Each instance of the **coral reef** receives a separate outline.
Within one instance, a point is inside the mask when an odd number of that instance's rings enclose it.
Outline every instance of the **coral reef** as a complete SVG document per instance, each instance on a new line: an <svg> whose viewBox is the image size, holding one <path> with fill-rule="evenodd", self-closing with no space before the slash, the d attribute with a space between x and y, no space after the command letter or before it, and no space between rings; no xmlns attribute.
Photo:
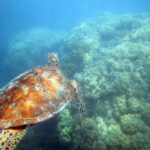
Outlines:
<svg viewBox="0 0 150 150"><path fill-rule="evenodd" d="M58 149L73 150L150 150L150 96L149 92L150 86L150 28L150 14L140 14L114 15L107 13L101 13L98 17L92 18L83 23L74 29L62 39L60 36L50 39L55 35L51 32L47 32L46 36L44 31L32 31L27 34L20 35L10 43L8 53L11 61L5 63L9 66L11 62L13 65L9 73L14 75L23 69L27 69L43 62L47 52L53 50L53 48L58 48L62 57L61 62L61 66L64 73L78 81L83 91L83 96L86 106L85 115L82 124L78 113L77 112L77 104L73 102L70 107L62 112L56 119L59 122L54 125L58 139L54 139L60 147ZM38 134L45 138L43 144L41 137L38 141L42 143L39 149L43 146L46 140L54 140L50 133L53 132L43 134L43 132L40 127ZM27 135L36 138L36 131L29 131ZM38 38L37 33L44 36L46 39ZM26 136L23 142L27 143L28 139ZM46 130L52 127L49 123ZM48 149L49 147L44 146L44 149ZM21 65L17 65L19 61ZM16 67L16 71L12 70Z"/></svg>
<svg viewBox="0 0 150 150"><path fill-rule="evenodd" d="M71 117L70 113L68 109L66 109L59 115L60 121L58 125L59 137L61 142L65 143L66 141L66 143L71 141L71 135L70 137L71 132L72 116Z"/></svg>
<svg viewBox="0 0 150 150"><path fill-rule="evenodd" d="M150 57L150 42L149 38L150 34L148 27L150 24L149 14L123 15L113 15L105 13L97 17L90 19L73 30L71 34L68 36L66 41L61 49L65 51L66 46L70 48L66 59L63 59L64 63L67 63L67 59L72 65L74 69L71 75L68 70L69 75L76 79L82 86L84 98L87 108L87 112L84 123L83 130L79 125L75 125L78 121L78 119L72 123L72 128L70 133L72 146L72 149L101 150L128 150L132 149L141 150L149 150L150 144L147 139L150 139L150 102L149 89L150 81L149 72L150 65L149 61ZM69 110L74 119L75 115L70 108ZM74 57L78 53L80 56ZM82 42L82 46L78 43ZM79 57L81 61L77 61ZM64 121L62 119L59 124ZM81 68L77 67L81 66Z"/></svg>

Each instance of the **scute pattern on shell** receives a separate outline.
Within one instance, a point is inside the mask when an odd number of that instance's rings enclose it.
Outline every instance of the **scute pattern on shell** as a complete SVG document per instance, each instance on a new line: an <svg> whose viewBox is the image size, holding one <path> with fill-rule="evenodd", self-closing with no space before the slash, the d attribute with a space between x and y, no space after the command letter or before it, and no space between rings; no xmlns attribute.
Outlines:
<svg viewBox="0 0 150 150"><path fill-rule="evenodd" d="M52 67L52 62L49 62L49 63L43 66L35 68L21 75L12 81L5 87L0 91L0 128L2 129L4 128L15 127L28 124L33 124L48 119L52 117L58 113L67 106L72 99L72 97L74 94L74 89L71 83L71 80L66 79L63 75L59 69L57 62L53 63L54 67L53 65Z"/></svg>

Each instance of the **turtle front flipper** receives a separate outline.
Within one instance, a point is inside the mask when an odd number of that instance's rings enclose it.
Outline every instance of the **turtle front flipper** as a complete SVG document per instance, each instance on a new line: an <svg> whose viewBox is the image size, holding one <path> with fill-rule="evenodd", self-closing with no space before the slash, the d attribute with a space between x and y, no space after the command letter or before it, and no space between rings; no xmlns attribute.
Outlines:
<svg viewBox="0 0 150 150"><path fill-rule="evenodd" d="M4 129L0 130L0 150L15 150L16 147L25 134L26 132L25 128L27 127L23 126L21 127L14 128Z"/></svg>

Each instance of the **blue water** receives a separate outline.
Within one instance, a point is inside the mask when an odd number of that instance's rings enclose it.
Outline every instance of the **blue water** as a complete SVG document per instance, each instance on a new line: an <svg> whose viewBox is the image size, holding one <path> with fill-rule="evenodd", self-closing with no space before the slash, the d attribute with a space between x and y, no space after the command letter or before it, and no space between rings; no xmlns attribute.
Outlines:
<svg viewBox="0 0 150 150"><path fill-rule="evenodd" d="M77 25L82 21L90 17L97 15L101 12L105 11L119 14L122 13L133 13L146 12L150 12L150 1L148 0L122 0L124 1L116 0L0 0L0 38L3 38L9 36L13 33L27 28L36 27L42 26L51 28L56 29L68 30Z"/></svg>
<svg viewBox="0 0 150 150"><path fill-rule="evenodd" d="M148 20L149 20L149 16L140 16L141 18L146 20L143 24L143 29L141 22L132 16L134 14L150 13L150 0L0 0L0 87L2 87L17 75L33 67L44 64L46 62L47 52L55 51L59 53L59 56L70 51L73 53L73 58L79 59L75 62L72 58L65 58L66 63L64 68L71 77L77 72L76 77L80 81L82 82L82 76L80 72L85 71L79 63L83 63L77 51L78 49L82 50L82 46L79 39L76 40L80 44L79 48L77 43L72 44L71 41L67 43L67 36L71 39L69 35L73 35L72 29L79 26L81 23L85 22L90 18L98 16L105 12L109 12L110 16L107 13L101 16L106 23L107 27L104 27L101 21L97 19L97 21L103 29L101 30L94 24L98 34L99 34L99 40L96 33L92 38L92 34L84 33L84 29L82 30L83 34L87 35L89 42L93 41L92 45L95 49L94 40L103 48L114 48L117 44L120 46L122 42L128 40L125 38L121 38L129 34L131 35L135 24L136 31L134 35L127 37L137 41L134 43L142 42L140 43L143 47L142 39L148 46L150 41L148 40L150 36ZM42 150L47 150L51 145L53 150L57 150L61 149L68 150L76 150L76 148L72 149L69 144L59 143L58 140L56 128L58 121L55 117L54 120L42 123L42 127L39 125L36 126L32 134L28 133L27 135L29 138L25 139L25 143L22 147L26 147L26 143L30 142L30 136L34 136L33 145L37 145L36 150L42 149L41 147L46 147ZM97 95L92 93L90 98L88 98L91 89L86 94L90 111L89 112L87 122L89 121L89 129L93 129L92 122L97 114L94 116L94 108L96 107L97 103L92 104L100 99L95 96L99 95L99 89L96 89ZM117 23L116 17L113 21L114 14L121 15L128 14L132 14L131 17L127 16L125 18L121 18ZM107 104L102 110L101 103L99 105L97 109L102 114L107 111L103 109L109 109ZM145 87L144 91L149 91L146 80L139 89ZM142 120L148 120L149 117L150 111L144 112L146 117ZM144 142L141 137L144 136L147 140L150 134L146 135L142 135L138 140ZM109 25L108 16L112 19L112 28L107 25ZM54 31L54 35L52 35L52 39L49 40L50 31ZM87 31L95 31L91 25L91 30L88 24ZM117 96L122 94L117 92L112 96ZM111 94L109 95L106 90L106 95L113 99ZM64 41L60 38L67 35ZM150 99L147 99L143 96L148 104ZM106 104L110 102L106 96ZM147 48L146 46L144 53L145 58ZM141 32L137 32L139 27L141 27ZM28 146L33 148L31 142ZM118 72L122 75L121 68ZM73 62L69 67L70 60ZM147 66L145 63L141 68ZM134 18L137 21L134 25ZM107 142L108 149L111 149ZM143 32L143 37L139 34ZM123 96L129 97L125 93ZM114 111L112 107L110 113ZM103 90L104 97L105 99L105 92ZM91 63L94 57L92 55ZM95 78L96 80L100 80L100 78ZM106 82L112 82L106 79ZM76 32L80 35L80 31ZM137 78L141 75L137 74ZM133 98L137 96L133 94ZM55 43L56 40L60 43ZM114 71L114 76L117 76ZM97 84L97 81L92 82ZM146 149L141 150L149 150L150 148ZM57 30L59 34L57 37ZM131 115L130 118L135 117ZM148 126L150 124L149 120L148 122ZM92 95L94 98L91 100ZM74 113L74 107L72 112ZM145 109L149 111L149 108ZM90 117L92 118L90 123ZM110 141L107 138L106 141ZM37 148L40 145L40 149ZM104 17L108 18L105 20ZM143 92L145 95L148 94ZM117 144L122 142L119 141ZM103 140L103 135L101 139ZM139 50L135 45L135 47ZM123 86L124 82L122 82ZM135 145L137 145L138 141Z"/></svg>

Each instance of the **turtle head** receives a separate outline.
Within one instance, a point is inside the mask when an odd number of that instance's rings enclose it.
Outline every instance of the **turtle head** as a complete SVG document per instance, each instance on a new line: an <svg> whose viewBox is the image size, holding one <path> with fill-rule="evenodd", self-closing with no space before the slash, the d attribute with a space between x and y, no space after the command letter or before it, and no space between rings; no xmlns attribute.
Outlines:
<svg viewBox="0 0 150 150"><path fill-rule="evenodd" d="M48 53L48 66L54 67L58 67L58 57L57 53Z"/></svg>

